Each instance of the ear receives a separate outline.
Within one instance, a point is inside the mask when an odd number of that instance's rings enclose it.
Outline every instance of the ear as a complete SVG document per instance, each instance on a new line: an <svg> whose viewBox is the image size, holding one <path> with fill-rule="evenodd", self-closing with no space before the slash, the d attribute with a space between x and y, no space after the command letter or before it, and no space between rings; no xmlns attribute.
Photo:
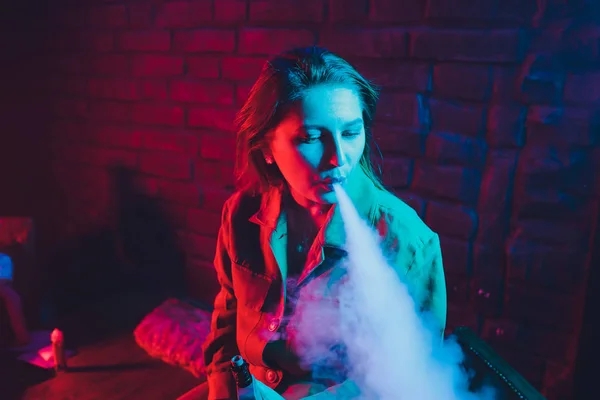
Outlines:
<svg viewBox="0 0 600 400"><path fill-rule="evenodd" d="M273 164L274 161L272 153L270 149L271 148L266 147L262 149L263 156L267 164Z"/></svg>

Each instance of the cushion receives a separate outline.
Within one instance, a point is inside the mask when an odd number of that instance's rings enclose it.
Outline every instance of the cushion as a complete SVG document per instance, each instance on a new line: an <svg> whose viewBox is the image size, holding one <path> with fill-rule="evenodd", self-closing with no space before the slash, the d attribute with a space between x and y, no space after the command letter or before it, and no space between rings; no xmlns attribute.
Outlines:
<svg viewBox="0 0 600 400"><path fill-rule="evenodd" d="M200 309L184 301L169 298L147 315L134 330L134 336L137 344L151 356L172 365L183 367L197 377L203 376L205 370L202 351L202 346L209 332L211 315L210 311Z"/></svg>

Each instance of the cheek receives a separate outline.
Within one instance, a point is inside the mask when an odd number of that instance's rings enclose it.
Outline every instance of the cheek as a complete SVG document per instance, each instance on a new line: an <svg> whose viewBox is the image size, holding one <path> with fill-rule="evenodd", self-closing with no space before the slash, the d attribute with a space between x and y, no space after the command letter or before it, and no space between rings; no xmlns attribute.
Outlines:
<svg viewBox="0 0 600 400"><path fill-rule="evenodd" d="M364 134L363 136L355 139L351 141L348 145L348 158L352 160L353 163L358 163L364 152L365 148L366 140Z"/></svg>
<svg viewBox="0 0 600 400"><path fill-rule="evenodd" d="M288 144L285 146L281 146L273 149L273 155L282 173L288 177L296 176L296 177L312 173L312 170L318 166L320 159L318 146L314 146L298 147L292 144Z"/></svg>

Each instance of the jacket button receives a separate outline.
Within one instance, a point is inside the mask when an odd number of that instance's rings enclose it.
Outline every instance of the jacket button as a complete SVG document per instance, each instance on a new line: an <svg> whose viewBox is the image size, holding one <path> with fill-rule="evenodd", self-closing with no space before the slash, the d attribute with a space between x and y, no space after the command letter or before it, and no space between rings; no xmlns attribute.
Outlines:
<svg viewBox="0 0 600 400"><path fill-rule="evenodd" d="M275 332L279 327L279 321L278 319L274 319L269 323L268 328L268 330L272 332Z"/></svg>
<svg viewBox="0 0 600 400"><path fill-rule="evenodd" d="M272 384L277 382L278 378L278 375L276 371L269 369L266 371L266 375L265 375L267 382Z"/></svg>

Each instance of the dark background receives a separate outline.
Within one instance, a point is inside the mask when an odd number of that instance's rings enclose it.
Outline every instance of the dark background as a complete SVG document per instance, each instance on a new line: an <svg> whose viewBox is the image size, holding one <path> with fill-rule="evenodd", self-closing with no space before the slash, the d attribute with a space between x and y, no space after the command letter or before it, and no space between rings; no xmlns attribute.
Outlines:
<svg viewBox="0 0 600 400"><path fill-rule="evenodd" d="M58 314L112 291L140 285L186 294L210 303L218 287L211 264L221 205L232 189L233 144L232 117L243 101L266 56L294 46L318 44L340 53L383 89L374 132L384 156L385 183L410 204L441 237L448 283L449 305L448 328L466 324L474 329L550 399L571 398L574 384L582 392L586 387L584 369L595 357L593 317L598 289L600 169L600 12L594 2L558 0L271 0L208 0L186 1L132 0L28 1L5 7L1 14L1 70L0 215L27 215L36 218L38 257L36 281L30 283L43 293L43 313Z"/></svg>

